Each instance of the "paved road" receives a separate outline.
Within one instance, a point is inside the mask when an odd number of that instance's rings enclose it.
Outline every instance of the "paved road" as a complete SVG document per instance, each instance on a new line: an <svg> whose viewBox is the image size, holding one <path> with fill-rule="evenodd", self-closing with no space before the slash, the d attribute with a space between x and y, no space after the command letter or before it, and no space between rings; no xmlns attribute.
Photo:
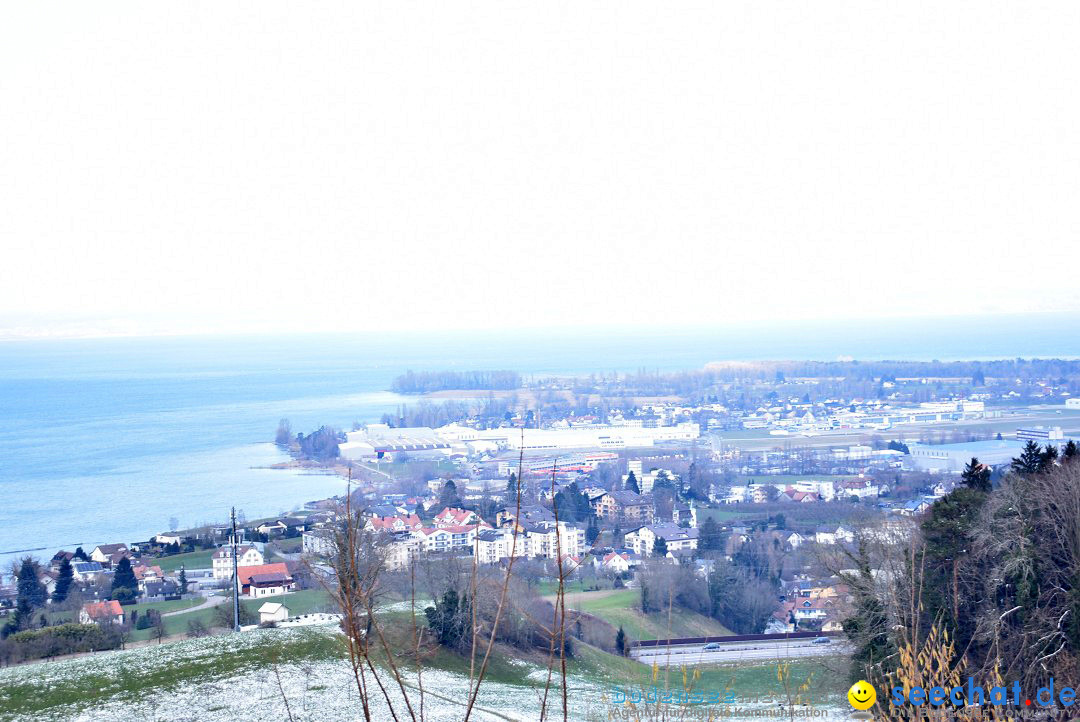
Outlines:
<svg viewBox="0 0 1080 722"><path fill-rule="evenodd" d="M814 644L809 640L804 641L781 640L774 642L763 641L735 643L722 643L720 650L704 651L702 644L677 647L645 648L632 650L631 656L646 665L670 666L693 666L697 665L744 661L765 661L805 657L844 654L850 651L846 643L835 641L828 644Z"/></svg>
<svg viewBox="0 0 1080 722"><path fill-rule="evenodd" d="M218 606L227 602L229 597L223 595L217 596L207 597L202 603L188 608L175 611L162 613L162 617L176 616Z"/></svg>

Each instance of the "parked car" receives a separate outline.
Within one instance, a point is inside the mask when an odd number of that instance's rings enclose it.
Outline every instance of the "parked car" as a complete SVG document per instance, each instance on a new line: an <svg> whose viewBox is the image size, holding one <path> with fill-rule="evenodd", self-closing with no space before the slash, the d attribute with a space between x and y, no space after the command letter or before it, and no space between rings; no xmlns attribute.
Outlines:
<svg viewBox="0 0 1080 722"><path fill-rule="evenodd" d="M831 643L831 639L825 636L816 638L812 642L812 644L827 644Z"/></svg>
<svg viewBox="0 0 1080 722"><path fill-rule="evenodd" d="M718 650L722 647L720 643L713 642L706 644L703 648L704 651L713 651Z"/></svg>

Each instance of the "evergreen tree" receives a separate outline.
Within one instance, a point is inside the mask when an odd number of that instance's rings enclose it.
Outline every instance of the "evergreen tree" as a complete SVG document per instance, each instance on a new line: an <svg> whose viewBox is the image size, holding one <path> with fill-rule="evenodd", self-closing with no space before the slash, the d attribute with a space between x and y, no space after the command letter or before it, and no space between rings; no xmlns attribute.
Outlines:
<svg viewBox="0 0 1080 722"><path fill-rule="evenodd" d="M888 632L888 616L885 608L873 590L873 580L867 560L862 555L859 561L859 574L852 589L855 599L853 615L841 621L845 635L853 642L854 649L851 655L851 668L850 675L853 680L867 679L879 685L883 681L881 665L894 652Z"/></svg>
<svg viewBox="0 0 1080 722"><path fill-rule="evenodd" d="M111 590L111 598L122 602L132 600L137 596L138 584L129 558L124 555L118 563L114 573Z"/></svg>
<svg viewBox="0 0 1080 722"><path fill-rule="evenodd" d="M449 589L443 595L441 599L435 599L435 606L429 606L424 610L429 626L436 636L440 644L449 648L462 649L471 643L471 609L468 596L464 595L460 598L455 590Z"/></svg>
<svg viewBox="0 0 1080 722"><path fill-rule="evenodd" d="M655 541L654 540L653 553L657 556L666 556L668 551L666 541L663 537L657 537Z"/></svg>
<svg viewBox="0 0 1080 722"><path fill-rule="evenodd" d="M600 529L597 524L595 516L591 516L586 531L586 541L590 546L594 545L600 534Z"/></svg>
<svg viewBox="0 0 1080 722"><path fill-rule="evenodd" d="M689 466L686 475L686 487L685 496L689 499L702 497L700 488L701 480L700 473L696 461L692 461Z"/></svg>
<svg viewBox="0 0 1080 722"><path fill-rule="evenodd" d="M1062 454L1063 462L1069 462L1075 459L1080 453L1080 449L1077 445L1076 442L1070 439L1065 446Z"/></svg>
<svg viewBox="0 0 1080 722"><path fill-rule="evenodd" d="M667 489L674 490L675 486L671 480L669 474L664 469L657 472L653 487L653 493Z"/></svg>
<svg viewBox="0 0 1080 722"><path fill-rule="evenodd" d="M621 656L626 656L627 652L627 645L626 636L623 628L621 625L618 629L615 640L615 645L617 653Z"/></svg>
<svg viewBox="0 0 1080 722"><path fill-rule="evenodd" d="M1043 462L1043 457L1039 445L1033 441L1029 440L1024 447L1020 456L1012 459L1011 468L1013 472L1021 475L1037 473L1041 469Z"/></svg>
<svg viewBox="0 0 1080 722"><path fill-rule="evenodd" d="M630 471L627 477L624 487L625 491L631 491L635 493L640 493L640 490L637 479L633 471Z"/></svg>
<svg viewBox="0 0 1080 722"><path fill-rule="evenodd" d="M73 580L73 570L70 561L65 558L61 563L59 570L57 579L52 596L52 602L57 603L64 602L68 597Z"/></svg>
<svg viewBox="0 0 1080 722"><path fill-rule="evenodd" d="M1048 443L1040 455L1039 466L1040 472L1051 468L1056 465L1058 458L1058 451L1056 446Z"/></svg>
<svg viewBox="0 0 1080 722"><path fill-rule="evenodd" d="M456 485L452 480L447 480L440 493L440 508L454 507L458 507L461 503L457 492Z"/></svg>
<svg viewBox="0 0 1080 722"><path fill-rule="evenodd" d="M642 583L641 588L641 609L643 613L647 614L653 611L659 611L653 609L649 592L648 585Z"/></svg>
<svg viewBox="0 0 1080 722"><path fill-rule="evenodd" d="M519 486L517 480L516 472L511 472L507 484L507 503L516 503Z"/></svg>
<svg viewBox="0 0 1080 722"><path fill-rule="evenodd" d="M921 523L922 536L925 542L923 602L928 619L941 619L961 650L966 648L975 633L977 612L975 605L978 596L965 580L979 576L966 571L973 562L971 555L974 544L974 529L989 496L980 489L961 487L935 502Z"/></svg>
<svg viewBox="0 0 1080 722"><path fill-rule="evenodd" d="M25 598L32 609L44 606L48 597L44 586L40 581L39 566L31 557L27 556L22 559L18 576L17 590L18 598Z"/></svg>
<svg viewBox="0 0 1080 722"><path fill-rule="evenodd" d="M72 558L82 561L89 561L88 557L81 546L76 548Z"/></svg>
<svg viewBox="0 0 1080 722"><path fill-rule="evenodd" d="M710 515L702 524L699 531L699 548L703 550L715 550L720 548L720 527Z"/></svg>
<svg viewBox="0 0 1080 722"><path fill-rule="evenodd" d="M186 571L184 566L182 564L180 571L178 579L180 590L181 595L186 594L188 591L189 582L186 576Z"/></svg>
<svg viewBox="0 0 1080 722"><path fill-rule="evenodd" d="M12 633L28 629L32 626L34 609L44 605L46 597L45 587L39 582L38 567L31 557L23 557L17 577L17 595L15 611L4 627L0 636L5 637Z"/></svg>
<svg viewBox="0 0 1080 722"><path fill-rule="evenodd" d="M962 473L961 480L966 486L972 489L989 493L992 488L990 480L991 472L990 467L978 461L977 457L973 457Z"/></svg>

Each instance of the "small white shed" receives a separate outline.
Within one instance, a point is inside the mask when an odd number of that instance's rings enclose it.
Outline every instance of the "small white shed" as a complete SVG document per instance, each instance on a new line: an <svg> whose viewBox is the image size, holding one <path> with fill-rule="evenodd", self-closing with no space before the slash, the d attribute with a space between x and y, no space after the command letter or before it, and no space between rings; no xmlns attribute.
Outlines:
<svg viewBox="0 0 1080 722"><path fill-rule="evenodd" d="M289 618L290 614L288 609L284 604L273 602L266 602L259 608L260 624L264 624L272 622L280 622Z"/></svg>

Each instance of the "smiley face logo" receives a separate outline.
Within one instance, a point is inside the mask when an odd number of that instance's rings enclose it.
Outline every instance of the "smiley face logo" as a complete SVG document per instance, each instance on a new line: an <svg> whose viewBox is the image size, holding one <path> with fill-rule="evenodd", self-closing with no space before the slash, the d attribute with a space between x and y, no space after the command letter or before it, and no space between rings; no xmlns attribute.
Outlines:
<svg viewBox="0 0 1080 722"><path fill-rule="evenodd" d="M851 687L848 692L848 700L852 707L858 710L866 710L873 706L876 702L876 689L864 680L860 680Z"/></svg>

